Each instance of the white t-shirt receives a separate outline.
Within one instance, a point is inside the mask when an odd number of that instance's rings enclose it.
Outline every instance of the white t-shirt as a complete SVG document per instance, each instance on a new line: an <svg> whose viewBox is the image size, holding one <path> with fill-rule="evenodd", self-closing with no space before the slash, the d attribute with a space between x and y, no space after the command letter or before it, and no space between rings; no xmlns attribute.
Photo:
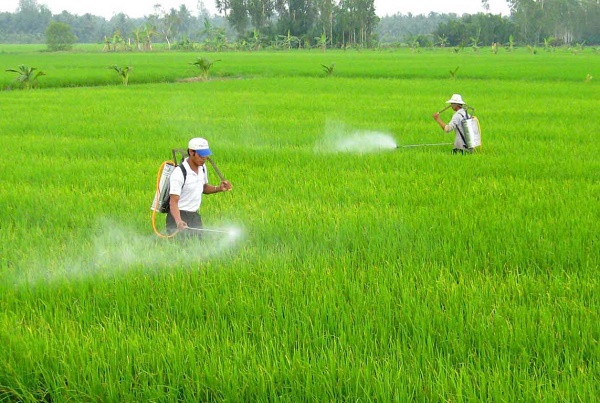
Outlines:
<svg viewBox="0 0 600 403"><path fill-rule="evenodd" d="M198 175L189 167L188 159L184 159L183 165L186 170L185 184L183 174L179 166L175 168L170 177L170 195L176 195L180 196L178 206L180 210L185 211L196 212L200 208L204 184L208 183L208 174L205 165L198 167Z"/></svg>

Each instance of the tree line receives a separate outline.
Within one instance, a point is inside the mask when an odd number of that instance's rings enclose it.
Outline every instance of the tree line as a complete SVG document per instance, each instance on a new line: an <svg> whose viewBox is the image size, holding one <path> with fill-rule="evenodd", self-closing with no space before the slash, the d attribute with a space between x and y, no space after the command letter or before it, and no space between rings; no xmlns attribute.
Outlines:
<svg viewBox="0 0 600 403"><path fill-rule="evenodd" d="M200 44L205 50L218 50L234 47L257 49L265 47L302 48L312 47L329 48L392 46L475 46L512 43L524 45L556 45L577 43L600 44L600 0L506 0L511 9L511 16L494 15L489 13L467 14L446 14L430 13L426 15L398 14L379 18L375 13L374 0L214 0L221 15L210 15L200 0L198 10L190 10L184 4L176 8L164 9L157 3L153 13L142 18L131 18L120 12L108 20L88 13L81 16L71 14L66 11L53 15L48 7L33 0L20 0L16 12L0 12L0 43L44 43L51 23L60 23L69 28L75 41L82 43L102 43L106 50L151 50L154 42L166 43L169 48L194 48Z"/></svg>

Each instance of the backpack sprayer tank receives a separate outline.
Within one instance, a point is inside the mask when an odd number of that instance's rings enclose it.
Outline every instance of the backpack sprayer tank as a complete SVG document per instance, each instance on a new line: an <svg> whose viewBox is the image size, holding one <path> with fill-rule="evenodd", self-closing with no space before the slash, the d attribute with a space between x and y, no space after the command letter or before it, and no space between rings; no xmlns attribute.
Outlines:
<svg viewBox="0 0 600 403"><path fill-rule="evenodd" d="M166 213L169 208L168 202L170 195L169 196L170 186L170 177L178 163L177 155L179 154L181 159L181 164L185 158L185 154L186 150L180 149L172 149L173 161L166 161L160 166L159 171L155 195L151 208L151 210L161 213Z"/></svg>
<svg viewBox="0 0 600 403"><path fill-rule="evenodd" d="M474 113L474 108L470 107L465 104L463 107L466 114L465 118L461 122L462 131L459 127L459 131L468 149L471 150L482 146L481 138L481 134L480 127L478 119L474 116L468 114L468 109L471 109Z"/></svg>
<svg viewBox="0 0 600 403"><path fill-rule="evenodd" d="M166 161L162 166L162 172L160 176L155 195L154 199L152 203L151 209L157 212L162 213L166 212L165 207L162 202L168 198L169 186L168 186L170 177L172 173L176 167L171 161Z"/></svg>
<svg viewBox="0 0 600 403"><path fill-rule="evenodd" d="M166 235L161 234L156 227L156 213L167 213L169 208L170 190L170 177L177 166L177 153L181 154L181 161L182 163L185 157L184 150L178 149L173 149L173 160L168 160L162 163L162 164L159 168L157 175L156 188L154 198L150 208L152 212L152 217L151 219L154 232L161 238L171 238L176 234Z"/></svg>
<svg viewBox="0 0 600 403"><path fill-rule="evenodd" d="M469 149L473 149L482 145L481 140L481 136L479 123L478 119L474 116L468 117L467 114L467 118L462 121L462 126L464 130L464 135L466 144Z"/></svg>

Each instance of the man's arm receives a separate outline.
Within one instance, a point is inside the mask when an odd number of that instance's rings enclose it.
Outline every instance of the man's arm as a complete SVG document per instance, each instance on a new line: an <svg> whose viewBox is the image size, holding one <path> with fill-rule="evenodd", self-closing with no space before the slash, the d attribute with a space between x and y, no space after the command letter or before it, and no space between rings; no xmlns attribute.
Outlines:
<svg viewBox="0 0 600 403"><path fill-rule="evenodd" d="M436 112L433 116L434 119L443 130L447 132L447 125L441 120L439 112Z"/></svg>
<svg viewBox="0 0 600 403"><path fill-rule="evenodd" d="M217 186L208 184L204 184L203 191L204 194L212 194L225 191L228 191L232 189L232 186L228 181L224 180Z"/></svg>
<svg viewBox="0 0 600 403"><path fill-rule="evenodd" d="M178 204L180 197L179 195L170 194L170 212L174 219L178 229L184 229L187 227L187 223L181 220L181 216Z"/></svg>

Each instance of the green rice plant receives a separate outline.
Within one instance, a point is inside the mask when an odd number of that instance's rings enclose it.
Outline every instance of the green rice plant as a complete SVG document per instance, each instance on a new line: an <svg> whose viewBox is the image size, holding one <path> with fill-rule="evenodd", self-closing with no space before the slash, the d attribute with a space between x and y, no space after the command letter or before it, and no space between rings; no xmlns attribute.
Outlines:
<svg viewBox="0 0 600 403"><path fill-rule="evenodd" d="M28 89L34 88L38 86L38 78L46 74L42 71L41 71L34 67L30 67L21 63L17 68L13 69L7 69L6 72L13 72L17 74L17 77L13 80L18 83L21 88Z"/></svg>
<svg viewBox="0 0 600 403"><path fill-rule="evenodd" d="M52 54L37 51L35 46L16 46L0 45L0 49L8 49L0 54L0 62L8 66L22 63L30 65L43 64L45 72L52 71L52 75L44 76L44 88L113 85L114 77L106 72L104 67L112 64L136 66L136 84L146 84L164 82L176 83L194 76L190 71L189 55L184 52L162 52L157 48L155 52L112 53L104 54L95 45L83 46L78 44L73 52ZM476 79L499 79L512 80L519 76L526 80L550 79L560 81L582 82L581 70L585 71L590 67L587 58L574 60L568 52L557 52L540 57L531 67L528 53L499 57L495 63L488 57L477 57L473 54L465 55L469 67L461 66L461 78ZM353 54L335 49L330 51L337 64L344 64L344 71L336 70L334 75L345 78L368 77L372 78L381 77L408 79L424 76L447 79L449 72L438 67L448 63L448 56L443 50L431 50L414 58L410 49L400 49L387 55L374 51L365 51L363 57L357 57ZM212 65L211 74L227 77L315 77L323 73L313 67L322 63L320 54L302 51L290 52L260 52L256 53L228 52L218 58L226 63ZM7 74L0 76L0 89L9 86L13 77Z"/></svg>
<svg viewBox="0 0 600 403"><path fill-rule="evenodd" d="M399 148L395 145L453 141L453 135L441 132L430 115L456 88L439 66L456 64L456 55L442 51L415 55L408 49L395 53L331 51L344 68L334 80L323 80L314 68L322 57L319 52L247 52L222 55L231 74L259 79L220 80L204 86L174 81L185 73L185 53L130 54L145 83L123 90L107 85L72 88L68 69L57 68L51 86L32 95L22 91L4 92L0 169L5 173L0 191L0 331L0 395L14 401L348 401L527 401L546 400L593 401L600 394L597 323L600 319L597 196L600 192L596 157L600 152L593 120L585 118L597 103L595 81L581 86L581 71L596 59L592 53L572 57L568 52L500 55L464 53L459 92L478 110L484 149L463 158L451 154L451 146ZM234 186L233 192L203 197L201 212L206 228L242 227L244 236L233 242L211 235L198 242L167 242L153 236L148 214L158 165L197 133L209 139L216 162ZM96 53L83 55L0 54L1 62L41 57L45 66L77 65L100 84L105 76L106 55L122 64L130 58ZM364 152L376 135L393 140L391 147ZM26 164L15 163L15 157L31 153L31 143L44 150ZM184 112L197 110L198 99L208 99L201 114ZM175 70L157 83L166 64ZM209 165L209 183L218 180ZM554 99L570 99L568 109ZM358 142L358 148L347 149L348 141Z"/></svg>
<svg viewBox="0 0 600 403"><path fill-rule="evenodd" d="M130 72L133 70L133 67L127 66L122 68L117 65L112 66L108 68L111 69L117 72L117 73L121 78L123 85L126 86L128 85L129 77Z"/></svg>

